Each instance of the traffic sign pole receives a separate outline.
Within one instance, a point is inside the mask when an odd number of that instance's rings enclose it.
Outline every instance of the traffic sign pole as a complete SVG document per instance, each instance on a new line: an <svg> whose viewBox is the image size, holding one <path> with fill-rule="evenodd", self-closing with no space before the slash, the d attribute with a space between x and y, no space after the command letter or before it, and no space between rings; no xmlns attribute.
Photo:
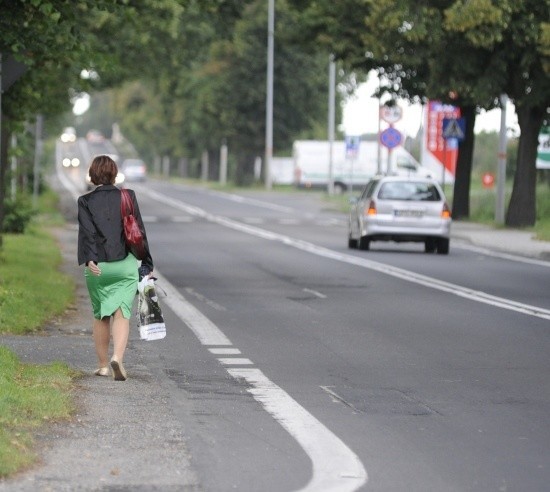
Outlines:
<svg viewBox="0 0 550 492"><path fill-rule="evenodd" d="M495 222L500 223L504 223L505 195L506 165L506 148L507 144L506 127L506 109L508 98L506 94L502 94L500 99L501 101L501 118L499 144L497 171L497 188L495 210Z"/></svg>
<svg viewBox="0 0 550 492"><path fill-rule="evenodd" d="M442 174L442 186L444 193L445 191L444 189L445 185L445 178L447 162L447 140L445 137L444 142L444 158Z"/></svg>

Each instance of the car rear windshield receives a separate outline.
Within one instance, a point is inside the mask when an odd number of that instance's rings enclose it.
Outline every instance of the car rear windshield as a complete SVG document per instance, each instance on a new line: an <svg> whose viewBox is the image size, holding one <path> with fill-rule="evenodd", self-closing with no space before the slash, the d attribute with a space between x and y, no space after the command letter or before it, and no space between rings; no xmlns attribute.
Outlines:
<svg viewBox="0 0 550 492"><path fill-rule="evenodd" d="M388 182L382 184L378 193L378 199L385 200L423 201L441 201L441 196L437 188L432 183L414 182Z"/></svg>

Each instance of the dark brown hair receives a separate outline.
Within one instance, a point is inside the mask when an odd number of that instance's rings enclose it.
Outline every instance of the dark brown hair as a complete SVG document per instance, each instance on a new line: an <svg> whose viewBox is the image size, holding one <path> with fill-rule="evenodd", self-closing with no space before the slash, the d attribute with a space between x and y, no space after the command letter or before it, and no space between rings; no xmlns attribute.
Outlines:
<svg viewBox="0 0 550 492"><path fill-rule="evenodd" d="M95 185L102 185L113 184L115 183L115 179L118 173L118 169L115 161L106 155L99 155L94 158L90 166L89 171L91 182Z"/></svg>

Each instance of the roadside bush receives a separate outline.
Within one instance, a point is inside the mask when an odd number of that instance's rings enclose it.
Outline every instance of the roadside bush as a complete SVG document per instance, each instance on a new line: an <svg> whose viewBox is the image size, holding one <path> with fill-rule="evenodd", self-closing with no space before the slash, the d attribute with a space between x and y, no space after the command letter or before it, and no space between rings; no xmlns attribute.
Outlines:
<svg viewBox="0 0 550 492"><path fill-rule="evenodd" d="M5 201L5 212L2 232L7 233L14 233L19 234L24 233L27 226L36 212L33 208L30 199L25 195L19 195L14 199L9 199Z"/></svg>

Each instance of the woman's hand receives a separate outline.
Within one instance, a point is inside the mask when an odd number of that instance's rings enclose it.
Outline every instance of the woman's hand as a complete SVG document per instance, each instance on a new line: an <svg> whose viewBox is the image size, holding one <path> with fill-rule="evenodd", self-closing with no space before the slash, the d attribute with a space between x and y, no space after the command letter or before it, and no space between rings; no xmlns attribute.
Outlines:
<svg viewBox="0 0 550 492"><path fill-rule="evenodd" d="M99 276L101 273L101 271L97 264L93 261L91 261L91 260L87 262L87 266L90 271L93 275Z"/></svg>

